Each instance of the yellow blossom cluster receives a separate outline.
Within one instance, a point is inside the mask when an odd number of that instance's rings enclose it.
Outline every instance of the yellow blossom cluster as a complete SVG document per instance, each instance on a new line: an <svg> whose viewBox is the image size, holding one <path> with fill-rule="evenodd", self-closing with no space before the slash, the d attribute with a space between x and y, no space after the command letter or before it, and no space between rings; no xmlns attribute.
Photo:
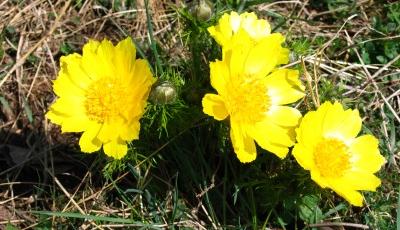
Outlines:
<svg viewBox="0 0 400 230"><path fill-rule="evenodd" d="M328 186L355 206L362 206L363 200L362 196L358 190L364 190L375 191L380 184L380 179L373 174L378 171L385 161L378 148L378 140L371 135L357 136L361 129L361 119L357 110L344 110L342 104L326 102L315 111L308 112L303 118L298 110L288 105L301 99L304 95L304 87L299 79L299 74L297 70L279 68L279 64L287 64L289 51L281 46L285 38L279 33L271 33L271 27L266 20L260 19L253 13L241 13L232 12L222 16L217 25L207 29L222 49L222 59L210 63L210 81L217 94L206 94L203 99L203 111L217 120L222 120L229 117L231 141L235 152L239 160L244 163L254 161L257 155L254 141L262 148L282 158L286 156L290 147L294 146L293 155L300 165L311 173L311 178L324 188Z"/></svg>
<svg viewBox="0 0 400 230"><path fill-rule="evenodd" d="M216 92L205 94L202 100L203 111L218 121L229 119L232 145L238 159L243 163L253 162L257 156L256 145L282 158L286 157L291 147L293 156L302 167L310 172L312 179L322 187L330 188L354 205L361 206L364 200L359 190L375 191L381 180L374 175L386 161L378 150L378 140L372 135L357 136L361 129L362 123L358 110L344 109L340 103L325 102L315 111L308 112L304 117L293 105L305 96L305 88L299 78L299 70L280 67L289 62L289 49L282 47L286 37L279 33L271 33L271 27L267 20L259 19L254 13L232 13L222 15L217 25L207 28L210 34L222 48L222 59L210 62L210 82ZM105 38L102 42L91 40L83 47L82 55L75 53L61 58L59 75L53 83L53 89L58 98L45 116L53 122L61 126L62 132L83 132L79 142L82 152L90 153L103 149L108 156L119 159L128 153L127 143L138 138L140 129L140 119L145 111L148 97L152 86L156 80L150 70L149 65L144 59L136 59L136 50L131 38L126 38L115 46Z"/></svg>

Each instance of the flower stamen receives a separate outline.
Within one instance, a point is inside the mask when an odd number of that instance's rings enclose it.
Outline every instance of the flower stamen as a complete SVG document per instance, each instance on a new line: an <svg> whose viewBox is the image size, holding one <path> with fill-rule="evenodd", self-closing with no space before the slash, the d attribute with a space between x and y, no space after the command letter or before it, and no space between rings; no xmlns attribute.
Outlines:
<svg viewBox="0 0 400 230"><path fill-rule="evenodd" d="M264 82L260 79L255 79L245 78L244 80L238 81L234 81L230 82L231 86L227 87L229 90L229 98L227 98L227 106L229 113L233 119L238 119L242 121L247 123L251 123L262 120L270 105L270 99L267 93L267 88Z"/></svg>
<svg viewBox="0 0 400 230"><path fill-rule="evenodd" d="M88 88L86 92L86 98L84 104L88 118L92 120L101 123L114 120L121 114L124 107L124 103L129 95L128 94L125 85L113 78L102 78L92 83Z"/></svg>
<svg viewBox="0 0 400 230"><path fill-rule="evenodd" d="M324 139L318 143L314 150L314 157L315 163L318 168L321 175L329 178L336 177L340 177L345 174L346 170L350 169L350 164L348 151L348 147L341 141L333 138Z"/></svg>

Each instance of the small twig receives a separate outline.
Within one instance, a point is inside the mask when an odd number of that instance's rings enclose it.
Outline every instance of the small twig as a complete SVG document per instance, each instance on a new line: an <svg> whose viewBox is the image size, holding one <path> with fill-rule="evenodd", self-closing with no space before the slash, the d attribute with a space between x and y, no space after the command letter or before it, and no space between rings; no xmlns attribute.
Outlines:
<svg viewBox="0 0 400 230"><path fill-rule="evenodd" d="M304 73L307 83L307 85L311 94L311 97L315 106L315 107L319 107L319 103L317 102L320 101L316 99L316 94L315 96L312 84L312 79L306 68L305 63L303 58L301 58L301 62Z"/></svg>
<svg viewBox="0 0 400 230"><path fill-rule="evenodd" d="M369 226L361 224L349 223L330 222L326 222L324 223L310 224L307 226L311 228L316 227L350 227L362 229L369 229Z"/></svg>
<svg viewBox="0 0 400 230"><path fill-rule="evenodd" d="M278 4L303 4L302 1L294 0L290 0L292 1L279 1L273 2L269 4L263 5L260 7L260 10L266 10L272 6Z"/></svg>

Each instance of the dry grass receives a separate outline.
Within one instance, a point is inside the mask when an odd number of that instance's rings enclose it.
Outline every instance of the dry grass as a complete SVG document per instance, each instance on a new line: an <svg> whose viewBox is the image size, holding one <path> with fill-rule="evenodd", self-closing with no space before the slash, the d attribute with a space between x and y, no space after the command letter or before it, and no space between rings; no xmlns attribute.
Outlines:
<svg viewBox="0 0 400 230"><path fill-rule="evenodd" d="M113 188L113 182L99 180L99 175L93 175L94 155L83 159L75 156L77 138L74 134L60 135L59 128L49 123L43 116L54 99L51 89L51 81L56 77L58 70L58 59L62 55L61 48L66 41L78 51L88 39L101 39L106 37L115 42L126 36L131 36L141 44L147 44L148 36L143 0L137 1L135 8L115 8L112 3L108 9L93 0L83 1L81 6L74 5L77 1L51 1L47 0L25 1L5 0L0 3L0 29L3 35L1 44L4 54L0 61L0 95L3 99L0 112L0 144L0 206L0 226L11 223L25 229L33 228L38 222L37 216L28 212L39 207L54 211L76 211L83 214L105 215L111 213L121 217L129 217L131 204L124 203L122 200L110 201L106 194ZM333 82L341 85L345 89L342 96L353 99L352 105L364 100L362 113L365 120L374 119L371 115L379 115L382 122L382 132L376 134L381 137L383 146L390 152L390 163L385 170L399 171L398 163L400 152L391 141L390 124L400 124L400 80L386 81L386 77L400 74L400 69L392 65L400 55L385 65L364 64L359 52L358 39L368 35L373 31L369 17L377 6L371 1L357 1L357 7L362 13L334 23L324 22L324 16L335 14L333 11L318 12L305 1L281 1L270 4L263 4L255 7L260 13L275 12L301 20L287 19L288 29L282 32L289 35L291 42L299 37L306 36L312 41L320 37L327 38L321 47L301 59L297 58L289 66L303 64L307 69L303 79L312 88L313 96L307 99L303 105L310 108L321 102L317 83L324 79L329 79ZM154 34L167 53L183 57L181 32L182 26L173 8L181 6L181 1L160 1L152 0L150 6L153 16ZM202 229L206 226L198 215L199 212L204 220L211 219L203 205L199 201L199 207L194 207L192 213L188 212L188 221L167 224L158 227L163 228L172 224ZM336 60L334 55L327 53L335 38L341 38L347 42L337 55L348 57L351 50L357 55L360 65L345 59ZM135 227L126 225L98 225L91 221L85 221L81 229L104 229L122 227ZM380 39L395 40L400 36L385 35ZM115 182L124 180L127 173L119 176ZM141 196L138 196L137 204L142 205ZM54 226L61 223L53 217ZM141 171L142 175L147 175L148 171ZM170 198L171 188L166 192ZM400 138L397 132L394 137ZM173 187L168 181L169 188Z"/></svg>
<svg viewBox="0 0 400 230"><path fill-rule="evenodd" d="M34 227L37 221L28 211L35 207L39 203L51 210L77 210L81 213L98 212L119 212L124 213L123 204L119 204L114 208L101 202L102 197L112 184L96 185L91 181L92 176L88 170L91 166L70 156L70 152L76 150L76 135L61 135L58 127L50 124L43 116L54 99L51 89L51 82L58 73L58 59L63 54L59 51L66 41L78 51L88 39L99 39L108 38L115 42L126 36L131 36L140 43L145 43L148 38L144 5L144 1L137 1L137 8L128 8L117 11L108 9L93 0L85 1L80 7L76 5L76 1L55 1L37 0L35 1L4 1L0 3L0 29L3 33L2 49L6 52L0 61L0 81L1 95L7 104L2 104L0 114L0 144L0 159L2 163L0 176L1 180L0 226L10 222L28 228ZM150 1L150 8L152 12L155 35L160 40L164 39L164 35L171 32L173 26L177 25L172 7L180 2L172 3L168 1ZM61 208L57 206L58 201L49 196L48 200L38 200L37 189L47 189L51 186L65 196L66 202ZM164 43L166 49L176 39Z"/></svg>

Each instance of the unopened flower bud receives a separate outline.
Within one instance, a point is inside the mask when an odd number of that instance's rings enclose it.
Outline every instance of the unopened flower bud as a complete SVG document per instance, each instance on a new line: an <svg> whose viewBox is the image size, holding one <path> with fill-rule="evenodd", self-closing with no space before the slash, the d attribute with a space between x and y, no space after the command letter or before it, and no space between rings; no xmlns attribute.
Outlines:
<svg viewBox="0 0 400 230"><path fill-rule="evenodd" d="M167 81L163 81L156 85L152 90L150 94L150 99L153 103L158 104L168 104L173 103L176 99L177 95L177 91L174 85L171 83Z"/></svg>
<svg viewBox="0 0 400 230"><path fill-rule="evenodd" d="M193 14L201 21L206 21L210 19L213 13L213 4L208 0L199 0L195 6L193 10Z"/></svg>

